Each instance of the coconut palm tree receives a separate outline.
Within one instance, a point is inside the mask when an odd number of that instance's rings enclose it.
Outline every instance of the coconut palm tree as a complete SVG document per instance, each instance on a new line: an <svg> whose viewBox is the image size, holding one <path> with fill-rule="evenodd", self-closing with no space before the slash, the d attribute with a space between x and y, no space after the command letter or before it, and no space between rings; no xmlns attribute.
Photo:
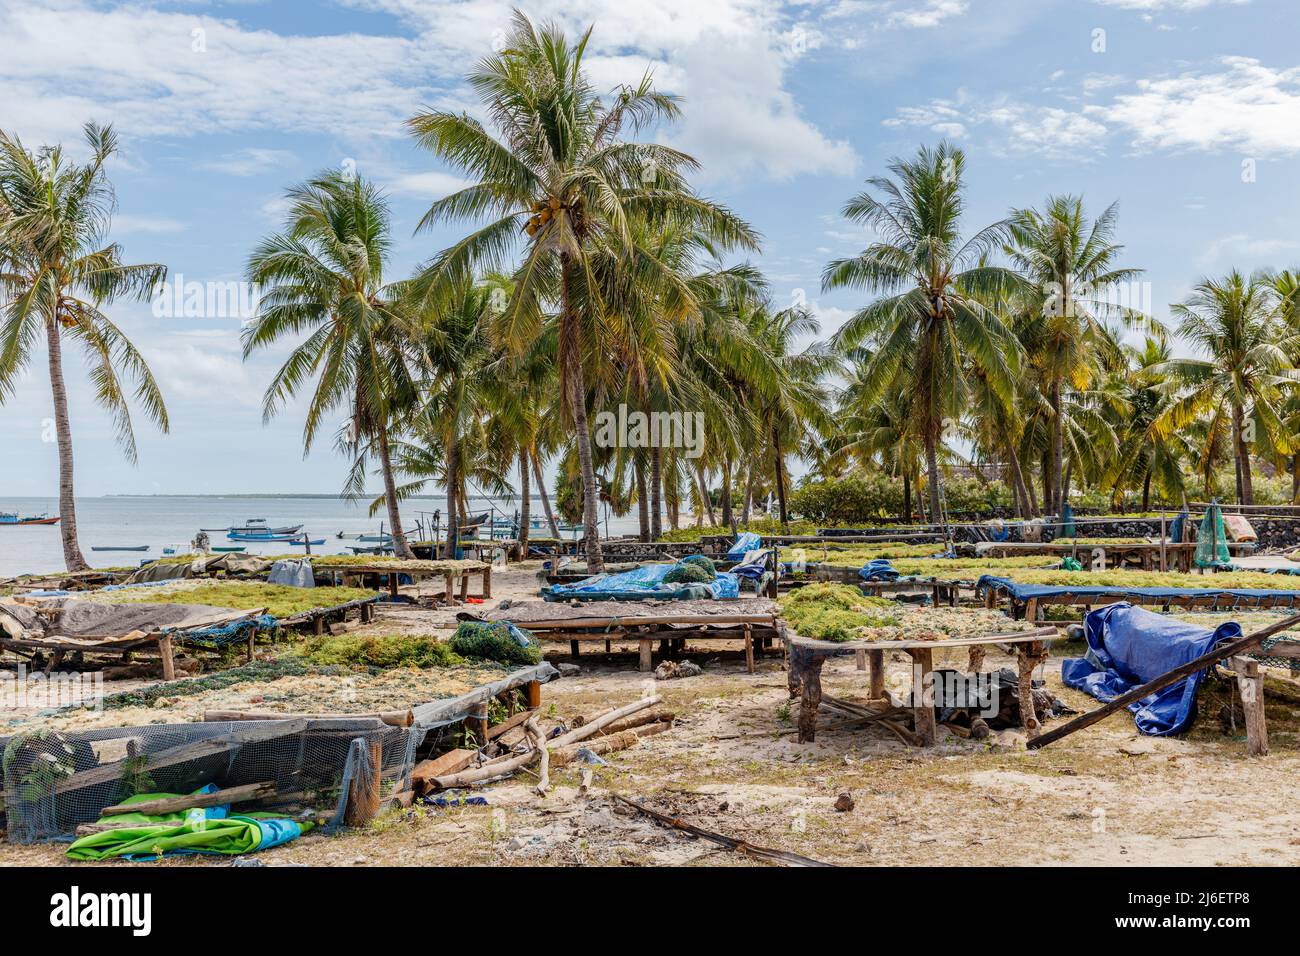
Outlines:
<svg viewBox="0 0 1300 956"><path fill-rule="evenodd" d="M862 396L867 403L891 389L903 388L912 395L928 471L931 515L941 515L941 483L938 454L945 419L959 417L966 406L969 359L977 359L994 391L1009 403L1013 395L1020 350L1014 336L991 305L1023 285L1011 270L988 264L985 258L1009 237L1009 221L998 221L961 240L965 153L945 142L936 148L922 147L913 160L896 159L888 166L893 176L868 179L870 190L859 193L846 204L842 214L880 237L856 256L829 262L823 273L823 289L854 289L883 296L856 312L835 335L834 343L845 352L869 342L872 356L868 377L875 393Z"/></svg>
<svg viewBox="0 0 1300 956"><path fill-rule="evenodd" d="M250 255L246 269L248 279L262 289L257 316L243 332L244 359L286 337L306 335L275 374L264 395L263 421L273 419L285 402L315 379L303 431L304 454L308 453L325 418L333 411L346 410L348 419L337 445L355 459L373 453L379 460L395 554L412 557L401 522L389 441L394 409L411 399L412 379L401 352L400 323L394 303L394 289L384 284L384 268L391 244L389 207L375 185L352 173L328 172L288 190L289 207L283 232L265 238Z"/></svg>
<svg viewBox="0 0 1300 956"><path fill-rule="evenodd" d="M19 378L33 358L40 335L44 335L53 402L60 475L59 490L62 543L66 568L79 571L88 567L78 543L72 441L62 353L65 338L80 344L86 355L96 401L114 417L117 442L133 464L138 458L127 393L165 434L169 417L157 383L140 353L103 310L120 299L146 300L166 277L166 267L156 264L125 264L121 246L107 241L116 200L104 166L118 144L111 127L88 124L84 129L91 156L85 164L70 161L59 146L29 152L18 139L0 131L0 402L12 395Z"/></svg>
<svg viewBox="0 0 1300 956"><path fill-rule="evenodd" d="M1282 420L1281 401L1300 378L1292 359L1300 342L1281 320L1278 297L1269 277L1259 272L1248 277L1235 270L1218 279L1202 279L1185 302L1171 305L1171 313L1178 321L1178 335L1202 352L1205 358L1174 358L1151 367L1152 374L1169 376L1178 398L1156 419L1156 428L1178 431L1202 416L1211 420L1210 435L1214 435L1225 417L1230 428L1239 503L1253 504L1251 445L1259 438L1267 439L1273 449L1284 454L1293 452L1293 440Z"/></svg>
<svg viewBox="0 0 1300 956"><path fill-rule="evenodd" d="M495 131L465 114L429 110L414 117L407 124L422 145L473 179L473 184L434 203L420 222L422 230L446 221L488 218L488 222L435 257L422 278L423 295L447 295L480 272L502 269L522 235L524 255L513 276L514 290L503 327L505 344L517 354L537 337L549 302L558 305L560 391L573 426L583 489L587 559L593 571L603 567L597 524L597 489L589 429L584 362L591 348L581 332L605 314L598 283L591 281L591 253L596 246L631 247L634 220L667 218L691 223L722 244L757 245L752 232L726 210L694 195L683 176L698 166L690 156L669 147L624 139L624 135L678 116L675 99L656 90L648 73L637 85L620 86L607 98L597 95L582 65L590 30L573 43L552 23L539 28L517 11L503 50L481 61L468 77Z"/></svg>
<svg viewBox="0 0 1300 956"><path fill-rule="evenodd" d="M1052 409L1050 470L1044 477L1052 491L1050 510L1059 516L1065 499L1064 456L1068 426L1065 420L1064 393L1067 388L1086 389L1096 376L1095 354L1107 344L1106 319L1119 316L1131 324L1145 323L1157 332L1150 320L1112 294L1117 288L1141 275L1141 270L1115 266L1124 247L1113 242L1119 207L1115 202L1089 224L1081 198L1073 196L1050 196L1041 211L1026 208L1015 213L1010 224L1011 240L1005 251L1026 282L1022 289L1026 311L1039 318L1038 347L1031 357L1045 380L1045 393Z"/></svg>

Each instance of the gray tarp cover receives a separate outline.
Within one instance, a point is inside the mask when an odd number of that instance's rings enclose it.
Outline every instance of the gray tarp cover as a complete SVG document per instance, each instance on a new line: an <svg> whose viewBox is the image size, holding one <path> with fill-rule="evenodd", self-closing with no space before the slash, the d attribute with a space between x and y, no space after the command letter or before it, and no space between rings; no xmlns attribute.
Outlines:
<svg viewBox="0 0 1300 956"><path fill-rule="evenodd" d="M0 628L14 638L44 639L67 638L90 641L111 640L133 634L139 636L167 629L184 629L228 623L255 614L257 610L241 610L204 605L131 603L118 605L68 598L42 599L36 606L14 603L0 603Z"/></svg>
<svg viewBox="0 0 1300 956"><path fill-rule="evenodd" d="M127 583L145 583L193 577L221 570L231 573L261 574L272 566L272 562L256 556L236 553L224 554L202 556L189 563L155 563L140 568L127 579Z"/></svg>

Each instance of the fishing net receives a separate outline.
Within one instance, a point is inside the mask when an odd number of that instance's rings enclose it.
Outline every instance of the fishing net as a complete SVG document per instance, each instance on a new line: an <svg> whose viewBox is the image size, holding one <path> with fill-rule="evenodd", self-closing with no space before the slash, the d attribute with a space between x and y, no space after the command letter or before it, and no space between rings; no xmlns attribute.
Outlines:
<svg viewBox="0 0 1300 956"><path fill-rule="evenodd" d="M1218 504L1211 503L1200 525L1194 559L1196 566L1202 568L1227 568L1230 563L1223 520Z"/></svg>
<svg viewBox="0 0 1300 956"><path fill-rule="evenodd" d="M326 816L326 830L342 824L354 778L379 784L381 799L401 789L413 766L415 745L424 732L385 724L376 717L320 720L297 719L231 722L212 722L101 729L72 733L44 730L20 734L6 740L2 758L6 824L9 839L20 844L70 836L78 825L97 821L102 809L141 793L189 793L211 783L223 788L263 782L274 783L275 794L248 808Z"/></svg>
<svg viewBox="0 0 1300 956"><path fill-rule="evenodd" d="M277 619L271 615L259 615L222 625L176 631L172 629L164 629L164 633L173 633L179 641L205 647L219 648L234 643L242 643L255 633L265 631L274 631L277 627Z"/></svg>

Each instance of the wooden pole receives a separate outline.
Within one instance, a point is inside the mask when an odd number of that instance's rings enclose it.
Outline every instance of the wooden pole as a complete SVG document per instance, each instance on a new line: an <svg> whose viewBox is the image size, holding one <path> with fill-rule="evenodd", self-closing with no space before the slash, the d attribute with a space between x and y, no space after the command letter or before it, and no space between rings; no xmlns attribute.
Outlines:
<svg viewBox="0 0 1300 956"><path fill-rule="evenodd" d="M1300 615L1294 615L1229 643L1222 644L1208 652L1120 696L1098 708L1048 732L1026 744L1031 749L1037 749L1098 722L1113 713L1220 661L1243 653L1257 646L1270 636L1300 625Z"/></svg>
<svg viewBox="0 0 1300 956"><path fill-rule="evenodd" d="M1252 756L1266 755L1269 751L1264 708L1264 689L1259 662L1241 657L1233 657L1229 663L1236 675L1242 703L1246 726L1248 747L1248 754Z"/></svg>

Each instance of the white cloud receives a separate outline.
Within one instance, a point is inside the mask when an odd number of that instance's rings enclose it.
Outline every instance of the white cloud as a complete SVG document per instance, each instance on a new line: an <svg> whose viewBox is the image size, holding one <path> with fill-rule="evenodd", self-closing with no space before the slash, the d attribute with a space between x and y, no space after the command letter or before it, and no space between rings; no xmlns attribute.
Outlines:
<svg viewBox="0 0 1300 956"><path fill-rule="evenodd" d="M244 177L255 175L275 169L293 162L295 157L292 152L278 149L258 148L245 148L223 156L204 161L198 164L199 168L220 172L235 176Z"/></svg>
<svg viewBox="0 0 1300 956"><path fill-rule="evenodd" d="M188 227L185 223L178 220L161 217L152 217L123 214L117 214L112 219L112 230L113 235L146 234L172 234L184 231Z"/></svg>
<svg viewBox="0 0 1300 956"><path fill-rule="evenodd" d="M1222 237L1209 243L1197 261L1202 269L1210 270L1245 261L1262 265L1267 262L1276 266L1282 264L1281 260L1291 260L1300 248L1300 240L1285 238L1268 238L1238 233Z"/></svg>
<svg viewBox="0 0 1300 956"><path fill-rule="evenodd" d="M438 199L467 187L471 182L451 174L437 171L415 173L406 173L384 180L384 185L388 191L396 194L429 199Z"/></svg>
<svg viewBox="0 0 1300 956"><path fill-rule="evenodd" d="M989 130L993 134L988 147L1000 152L1027 152L1058 158L1083 158L1104 149L1105 125L1081 112L1001 98L986 101L961 90L956 98L936 99L923 106L900 108L894 117L882 121L886 127L924 127L938 135L960 140L971 137L973 131Z"/></svg>
<svg viewBox="0 0 1300 956"><path fill-rule="evenodd" d="M1184 11L1200 9L1216 5L1244 5L1250 0L1093 0L1102 5L1134 10L1150 11L1173 10Z"/></svg>
<svg viewBox="0 0 1300 956"><path fill-rule="evenodd" d="M402 122L421 106L459 103L461 75L474 58L489 53L509 24L509 2L353 0L353 6L397 14L412 28L410 36L292 36L245 28L234 20L141 7L108 8L85 0L59 0L40 9L16 0L0 0L0 96L6 103L5 122L31 141L69 140L86 119L112 120L128 136L155 137L260 130L324 133L352 142L403 137ZM807 119L785 87L786 75L801 51L790 40L793 24L777 0L638 0L631 2L541 0L529 7L535 19L557 18L572 32L594 21L598 24L588 51L590 69L600 86L635 80L653 63L661 86L688 99L686 117L664 136L698 152L705 165L724 164L733 175L764 173L780 178L807 173L852 172L857 158L848 143L828 139ZM290 158L274 150L247 150L205 162L205 167L236 175L254 175ZM919 6L890 5L896 16L911 20L950 16L963 0L932 0ZM194 49L198 29L205 49Z"/></svg>
<svg viewBox="0 0 1300 956"><path fill-rule="evenodd" d="M1137 92L1118 95L1111 104L1096 116L1129 129L1138 148L1233 150L1256 156L1300 152L1300 66L1276 70L1248 57L1224 57L1219 70L1188 71L1177 76L1139 82Z"/></svg>

